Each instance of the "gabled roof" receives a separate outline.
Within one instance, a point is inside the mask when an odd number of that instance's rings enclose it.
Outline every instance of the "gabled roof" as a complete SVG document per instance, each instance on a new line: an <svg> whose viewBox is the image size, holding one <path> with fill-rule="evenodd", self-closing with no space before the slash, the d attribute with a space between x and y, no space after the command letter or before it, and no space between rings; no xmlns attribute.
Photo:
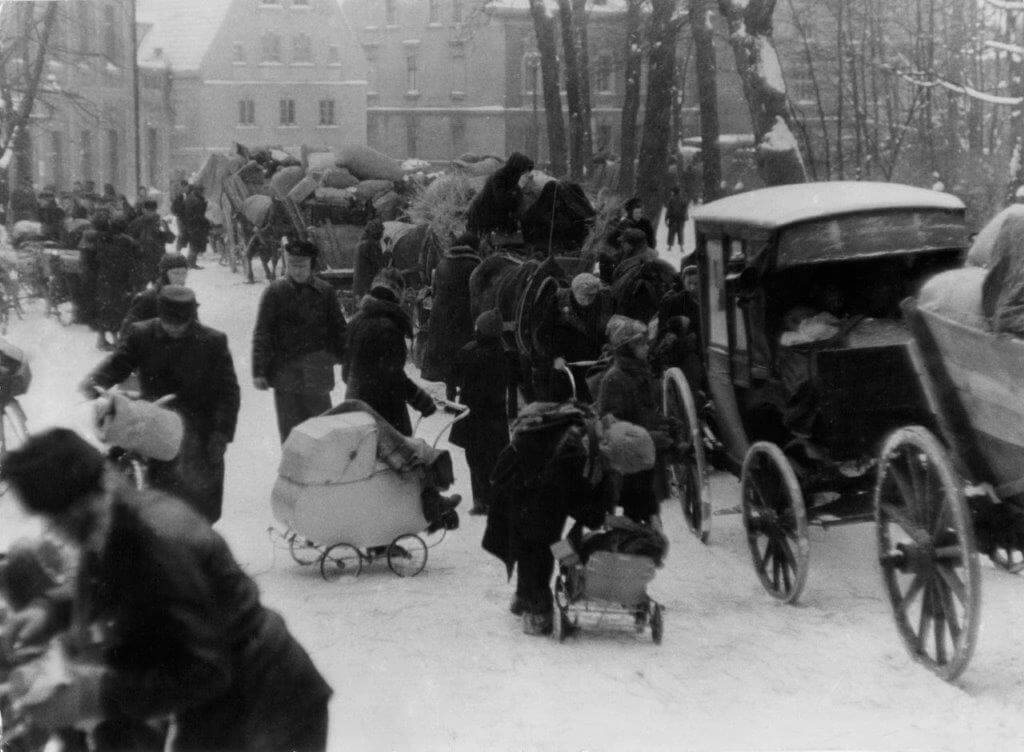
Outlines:
<svg viewBox="0 0 1024 752"><path fill-rule="evenodd" d="M140 41L139 50L139 63L165 62L178 72L197 70L220 28L233 0L138 0L138 21L153 25Z"/></svg>

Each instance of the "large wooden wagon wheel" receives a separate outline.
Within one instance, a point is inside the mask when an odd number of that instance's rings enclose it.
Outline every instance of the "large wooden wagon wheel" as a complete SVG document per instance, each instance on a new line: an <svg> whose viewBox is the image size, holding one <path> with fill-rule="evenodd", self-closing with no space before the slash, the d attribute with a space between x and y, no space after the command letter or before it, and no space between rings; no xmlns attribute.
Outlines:
<svg viewBox="0 0 1024 752"><path fill-rule="evenodd" d="M953 469L947 453L933 434L923 427L913 426L895 430L886 440L881 451L874 500L879 556L883 579L893 607L897 629L912 657L946 680L954 680L964 671L974 650L980 618L980 569L970 514L962 490L964 486Z"/></svg>
<svg viewBox="0 0 1024 752"><path fill-rule="evenodd" d="M681 504L683 516L691 532L705 545L709 539L711 519L711 507L701 426L697 414L695 400L684 375L679 368L669 368L664 374L662 382L663 412L666 416L677 419L682 425L682 433L688 442L688 446L680 461L669 465L675 492Z"/></svg>
<svg viewBox="0 0 1024 752"><path fill-rule="evenodd" d="M780 448L771 442L757 442L748 450L742 466L741 485L743 520L756 573L762 585L771 596L786 603L795 603L804 588L809 565L809 546L806 511L802 492L792 467Z"/></svg>

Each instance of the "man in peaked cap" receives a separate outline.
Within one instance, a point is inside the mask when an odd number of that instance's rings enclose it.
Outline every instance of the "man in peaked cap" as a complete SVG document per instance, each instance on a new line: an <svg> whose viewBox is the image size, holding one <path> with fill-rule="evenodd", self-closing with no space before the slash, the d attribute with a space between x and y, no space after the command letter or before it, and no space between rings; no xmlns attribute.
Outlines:
<svg viewBox="0 0 1024 752"><path fill-rule="evenodd" d="M212 523L220 519L223 495L224 455L227 444L233 439L240 403L240 391L225 334L197 322L197 303L193 290L177 285L167 285L161 289L157 303L158 317L131 325L115 351L88 376L82 390L93 396L99 388L109 388L121 382L133 372L138 373L143 400L153 401L168 395L175 395L170 407L180 413L184 421L185 433L179 458L169 463L150 461L150 477L153 485L183 498Z"/></svg>

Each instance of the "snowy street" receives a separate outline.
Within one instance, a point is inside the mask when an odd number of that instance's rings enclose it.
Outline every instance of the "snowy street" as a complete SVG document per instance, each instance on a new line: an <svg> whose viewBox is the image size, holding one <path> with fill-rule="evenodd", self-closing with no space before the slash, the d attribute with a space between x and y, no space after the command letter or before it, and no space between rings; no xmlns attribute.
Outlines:
<svg viewBox="0 0 1024 752"><path fill-rule="evenodd" d="M461 450L453 448L459 493L463 495L461 526L431 551L425 570L417 578L398 579L381 560L363 568L362 575L325 583L316 566L300 567L267 531L274 523L269 502L280 453L271 394L253 389L250 368L251 331L263 284L247 285L208 255L188 281L200 300L199 320L227 333L242 390L242 407L235 442L228 447L224 517L217 526L246 570L258 579L265 603L280 612L332 686L329 750L753 750L808 749L931 750L1016 749L1024 737L1024 581L983 563L983 622L975 658L957 685L943 683L911 660L898 638L876 563L872 525L811 530L811 570L799 607L778 605L762 591L753 570L739 515L739 485L732 476L716 475L711 484L715 513L708 547L689 535L677 505L662 509L671 549L649 592L666 607L664 643L653 646L649 631L636 635L631 620L582 621L583 633L564 642L526 635L507 609L512 591L501 563L479 548L485 519L469 516L469 477ZM31 300L25 320L13 320L7 338L30 352L34 381L22 401L32 430L59 424L86 430L87 410L75 386L100 359L92 332L43 317L41 303ZM9 498L3 499L4 544L26 528ZM432 440L446 419L441 412L420 424L419 435Z"/></svg>

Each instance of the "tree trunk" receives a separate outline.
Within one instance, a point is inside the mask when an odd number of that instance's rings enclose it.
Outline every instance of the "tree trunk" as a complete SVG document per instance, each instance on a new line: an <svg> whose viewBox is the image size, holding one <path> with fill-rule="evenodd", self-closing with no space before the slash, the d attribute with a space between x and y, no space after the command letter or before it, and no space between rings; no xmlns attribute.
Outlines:
<svg viewBox="0 0 1024 752"><path fill-rule="evenodd" d="M649 46L647 90L645 102L645 114L638 160L637 193L641 198L646 214L653 223L657 223L667 186L669 151L672 136L671 119L676 83L676 44L681 21L676 16L677 0L653 0L648 32Z"/></svg>
<svg viewBox="0 0 1024 752"><path fill-rule="evenodd" d="M632 195L635 185L635 164L637 144L637 123L640 100L640 83L642 63L642 38L641 15L643 0L627 0L626 21L626 34L624 84L624 93L621 118L620 164L619 193L625 196Z"/></svg>
<svg viewBox="0 0 1024 752"><path fill-rule="evenodd" d="M721 195L721 157L719 141L720 131L717 103L717 67L715 49L713 43L713 28L711 0L690 0L690 23L694 41L695 63L701 129L702 197L704 202L712 201Z"/></svg>
<svg viewBox="0 0 1024 752"><path fill-rule="evenodd" d="M558 0L559 17L565 73L565 85L569 119L569 172L572 180L580 181L583 176L582 122L581 97L579 84L580 70L575 31L575 24L570 0Z"/></svg>
<svg viewBox="0 0 1024 752"><path fill-rule="evenodd" d="M559 72L556 42L553 19L548 14L543 0L529 0L531 16L533 21L541 64L541 74L550 163L550 169L553 174L560 176L566 174L566 139L559 87Z"/></svg>
<svg viewBox="0 0 1024 752"><path fill-rule="evenodd" d="M575 25L575 36L577 44L579 65L579 82L582 136L582 149L586 162L586 168L589 173L589 162L593 155L592 115L589 52L588 17L586 11L586 0L572 0L573 14Z"/></svg>
<svg viewBox="0 0 1024 752"><path fill-rule="evenodd" d="M1024 106L1018 105L1010 108L1010 114L1006 141L1010 149L1008 182L1004 202L1009 205L1015 201L1017 191L1024 187ZM1008 54L1008 63L1011 96L1020 97L1024 96L1024 58ZM1012 34L1014 43L1020 44L1024 36L1018 28L1018 20L1015 14L1008 13L1006 21L1008 36Z"/></svg>
<svg viewBox="0 0 1024 752"><path fill-rule="evenodd" d="M807 176L802 156L791 126L791 117L781 68L772 38L772 18L776 0L718 0L719 8L728 25L738 73L741 79L754 130L758 170L763 181L768 185L804 182Z"/></svg>

